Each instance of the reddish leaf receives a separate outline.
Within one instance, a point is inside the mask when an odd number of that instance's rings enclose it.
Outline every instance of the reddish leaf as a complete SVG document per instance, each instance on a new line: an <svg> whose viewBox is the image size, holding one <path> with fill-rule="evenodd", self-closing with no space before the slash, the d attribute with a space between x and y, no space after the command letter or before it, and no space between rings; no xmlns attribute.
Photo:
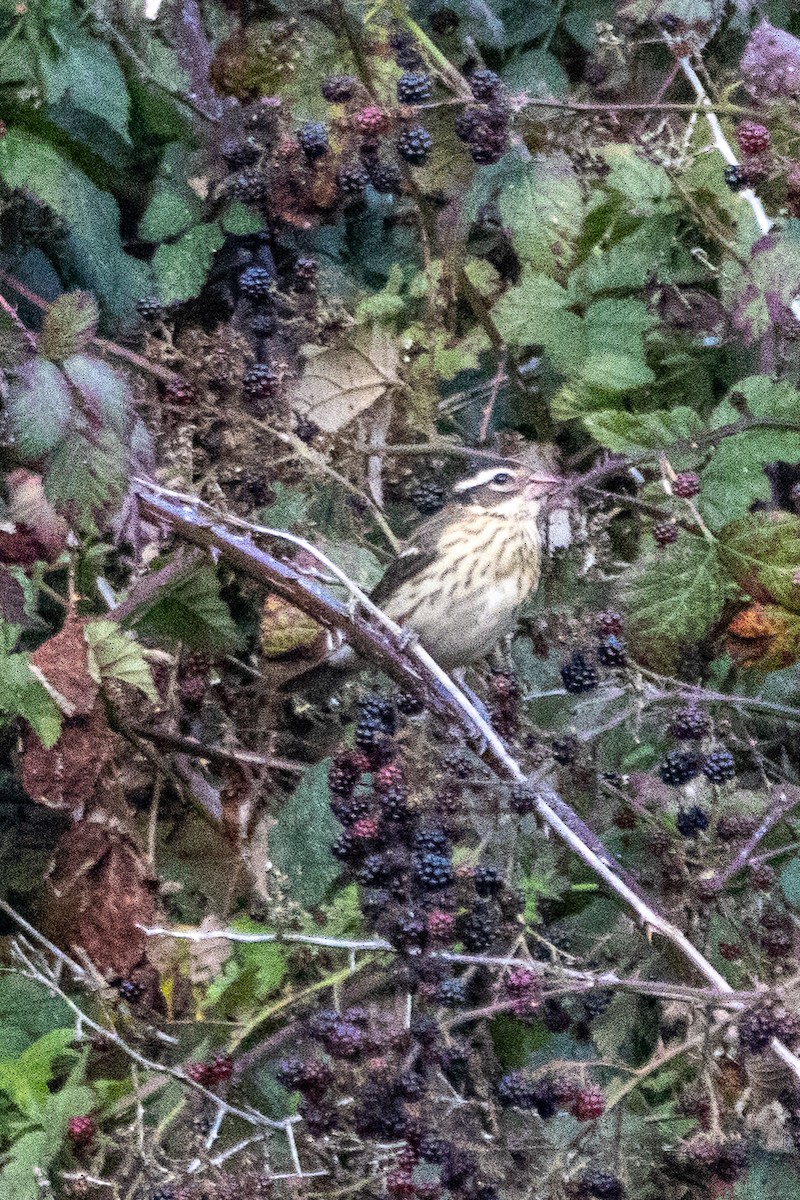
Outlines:
<svg viewBox="0 0 800 1200"><path fill-rule="evenodd" d="M734 618L727 628L727 648L732 657L741 667L756 667L765 671L778 670L788 667L800 658L800 616L775 605L753 603Z"/></svg>
<svg viewBox="0 0 800 1200"><path fill-rule="evenodd" d="M88 662L88 647L84 637L84 621L70 614L59 633L45 641L31 656L31 666L36 668L51 687L73 707L68 716L89 714L94 707L99 688L89 673Z"/></svg>
<svg viewBox="0 0 800 1200"><path fill-rule="evenodd" d="M98 780L106 764L115 754L119 740L109 728L102 707L97 706L90 716L77 716L65 722L60 738L52 749L46 750L32 730L25 733L22 773L23 787L35 802L72 814L73 819L79 819L95 794Z"/></svg>

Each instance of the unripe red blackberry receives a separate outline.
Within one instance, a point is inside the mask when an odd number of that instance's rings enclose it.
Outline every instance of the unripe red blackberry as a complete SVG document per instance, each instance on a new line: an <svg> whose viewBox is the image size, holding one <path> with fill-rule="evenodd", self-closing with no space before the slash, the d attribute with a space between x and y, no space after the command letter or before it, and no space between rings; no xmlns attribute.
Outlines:
<svg viewBox="0 0 800 1200"><path fill-rule="evenodd" d="M242 377L242 388L246 396L253 400L264 400L273 397L278 389L280 378L277 372L267 363L257 363L246 370Z"/></svg>
<svg viewBox="0 0 800 1200"><path fill-rule="evenodd" d="M204 1062L197 1061L186 1064L185 1068L185 1073L188 1078L194 1082L206 1086L210 1083L208 1064Z"/></svg>
<svg viewBox="0 0 800 1200"><path fill-rule="evenodd" d="M478 101L486 102L495 98L503 87L500 78L494 71L486 69L476 69L468 76L468 82L474 98Z"/></svg>
<svg viewBox="0 0 800 1200"><path fill-rule="evenodd" d="M316 122L306 122L297 133L298 141L305 156L310 160L316 160L327 154L329 150L328 130L324 124Z"/></svg>
<svg viewBox="0 0 800 1200"><path fill-rule="evenodd" d="M736 128L736 139L740 148L745 155L758 155L763 153L770 147L771 137L769 130L761 124L746 120L739 123Z"/></svg>
<svg viewBox="0 0 800 1200"><path fill-rule="evenodd" d="M736 773L735 759L729 751L724 749L718 749L705 757L702 766L703 773L710 782L719 785L734 778Z"/></svg>
<svg viewBox="0 0 800 1200"><path fill-rule="evenodd" d="M595 668L580 651L575 651L570 658L560 669L561 677L566 691L571 694L582 694L592 690L597 687L600 678Z"/></svg>
<svg viewBox="0 0 800 1200"><path fill-rule="evenodd" d="M434 909L429 912L427 920L427 930L431 938L440 942L445 942L452 939L455 921L455 915L442 909Z"/></svg>
<svg viewBox="0 0 800 1200"><path fill-rule="evenodd" d="M667 753L663 762L660 767L660 775L663 782L668 785L678 787L687 783L698 775L700 770L700 764L695 756L680 750L674 750Z"/></svg>
<svg viewBox="0 0 800 1200"><path fill-rule="evenodd" d="M670 727L670 732L677 738L684 740L701 740L709 730L709 722L705 713L695 707L691 706L678 712L675 716Z"/></svg>
<svg viewBox="0 0 800 1200"><path fill-rule="evenodd" d="M582 1121L594 1120L600 1117L605 1109L605 1099L601 1088L595 1084L580 1090L575 1097L570 1110L577 1120Z"/></svg>
<svg viewBox="0 0 800 1200"><path fill-rule="evenodd" d="M399 156L411 165L421 166L427 161L433 145L433 140L429 132L423 126L413 126L403 131L398 138L396 146Z"/></svg>
<svg viewBox="0 0 800 1200"><path fill-rule="evenodd" d="M735 944L724 942L718 943L718 951L721 957L727 961L736 961L742 957L742 950L740 946Z"/></svg>
<svg viewBox="0 0 800 1200"><path fill-rule="evenodd" d="M701 808L695 805L686 810L680 808L676 820L676 826L679 833L683 836L689 838L695 838L698 833L707 829L709 824L708 814Z"/></svg>
<svg viewBox="0 0 800 1200"><path fill-rule="evenodd" d="M539 977L532 971L525 967L516 967L508 972L503 981L507 993L514 998L532 993L538 992L539 984Z"/></svg>
<svg viewBox="0 0 800 1200"><path fill-rule="evenodd" d="M700 477L694 472L684 472L677 474L672 483L672 491L674 495L680 498L691 498L697 495L700 490Z"/></svg>
<svg viewBox="0 0 800 1200"><path fill-rule="evenodd" d="M348 75L336 75L326 78L321 85L321 94L328 103L344 103L352 99L357 83L355 77Z"/></svg>
<svg viewBox="0 0 800 1200"><path fill-rule="evenodd" d="M374 105L368 105L353 115L353 123L358 132L366 136L373 136L385 131L389 125L389 117L383 110Z"/></svg>
<svg viewBox="0 0 800 1200"><path fill-rule="evenodd" d="M652 535L656 545L663 548L675 542L678 536L678 528L672 521L656 522L652 528Z"/></svg>
<svg viewBox="0 0 800 1200"><path fill-rule="evenodd" d="M176 379L171 381L166 385L165 392L165 400L168 402L177 406L185 406L193 402L196 398L196 394L194 388L188 381L181 379Z"/></svg>
<svg viewBox="0 0 800 1200"><path fill-rule="evenodd" d="M208 1079L211 1084L216 1084L227 1081L232 1074L234 1065L231 1057L223 1052L217 1052L208 1065Z"/></svg>
<svg viewBox="0 0 800 1200"><path fill-rule="evenodd" d="M353 837L365 841L373 841L377 838L379 831L378 823L374 817L364 816L355 821L351 827L351 833Z"/></svg>
<svg viewBox="0 0 800 1200"><path fill-rule="evenodd" d="M621 636L624 624L622 615L616 611L606 610L597 614L595 618L595 630L598 636L602 637L615 636Z"/></svg>
<svg viewBox="0 0 800 1200"><path fill-rule="evenodd" d="M415 72L405 72L397 82L397 98L399 103L407 105L415 105L427 102L432 97L432 80L428 74Z"/></svg>
<svg viewBox="0 0 800 1200"><path fill-rule="evenodd" d="M274 281L273 273L265 266L250 266L240 275L238 283L240 293L251 300L258 301L267 298L271 293Z"/></svg>
<svg viewBox="0 0 800 1200"><path fill-rule="evenodd" d="M87 1115L70 1117L67 1123L67 1137L76 1148L88 1146L94 1139L96 1131L94 1123L91 1117Z"/></svg>

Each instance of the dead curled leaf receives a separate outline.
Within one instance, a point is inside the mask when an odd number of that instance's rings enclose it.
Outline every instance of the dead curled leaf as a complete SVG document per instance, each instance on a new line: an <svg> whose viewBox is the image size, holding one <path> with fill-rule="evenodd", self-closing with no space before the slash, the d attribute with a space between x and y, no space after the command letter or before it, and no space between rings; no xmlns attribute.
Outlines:
<svg viewBox="0 0 800 1200"><path fill-rule="evenodd" d="M155 913L155 881L131 837L99 812L96 819L81 821L63 835L58 842L49 878L53 901L52 916L59 928L59 936L64 944L82 947L97 968L108 977L129 977L134 969L141 966L145 957L147 938L138 925L153 925Z"/></svg>
<svg viewBox="0 0 800 1200"><path fill-rule="evenodd" d="M397 341L378 326L371 328L362 327L353 334L349 343L329 349L313 347L309 354L304 372L292 387L292 406L303 415L313 420L324 432L335 433L347 425L356 417L365 412L399 382L397 372L399 357Z"/></svg>
<svg viewBox="0 0 800 1200"><path fill-rule="evenodd" d="M47 640L32 654L30 662L36 673L51 693L55 692L66 701L67 705L58 705L71 716L91 713L100 689L89 673L89 650L84 635L85 621L70 614L60 632Z"/></svg>
<svg viewBox="0 0 800 1200"><path fill-rule="evenodd" d="M32 730L25 733L23 753L22 779L26 792L36 802L67 813L75 820L79 819L96 794L98 782L106 765L116 754L119 740L109 727L102 707L98 705L89 715L77 715L65 721L59 741L50 749L46 750Z"/></svg>
<svg viewBox="0 0 800 1200"><path fill-rule="evenodd" d="M728 625L726 643L728 651L738 665L744 667L757 667L765 671L779 670L791 665L800 658L800 615L790 612L778 605L755 602L738 614Z"/></svg>

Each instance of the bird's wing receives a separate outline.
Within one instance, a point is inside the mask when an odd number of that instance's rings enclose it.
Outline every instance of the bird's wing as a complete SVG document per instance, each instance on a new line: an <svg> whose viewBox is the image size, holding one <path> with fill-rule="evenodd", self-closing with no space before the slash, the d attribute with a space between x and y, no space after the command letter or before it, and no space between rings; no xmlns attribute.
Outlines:
<svg viewBox="0 0 800 1200"><path fill-rule="evenodd" d="M424 521L414 532L413 540L388 567L382 578L370 594L370 598L379 605L402 586L406 582L434 561L442 534L449 524L452 517L443 510Z"/></svg>

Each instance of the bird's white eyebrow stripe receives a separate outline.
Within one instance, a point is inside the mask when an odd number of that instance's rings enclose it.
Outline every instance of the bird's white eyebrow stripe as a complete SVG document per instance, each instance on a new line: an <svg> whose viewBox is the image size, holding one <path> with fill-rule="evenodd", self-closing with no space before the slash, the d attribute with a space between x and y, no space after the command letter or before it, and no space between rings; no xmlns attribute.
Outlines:
<svg viewBox="0 0 800 1200"><path fill-rule="evenodd" d="M506 471L510 474L514 474L512 469L498 465L493 467L484 469L473 476L454 485L453 491L459 493L463 492L490 482L499 471Z"/></svg>

